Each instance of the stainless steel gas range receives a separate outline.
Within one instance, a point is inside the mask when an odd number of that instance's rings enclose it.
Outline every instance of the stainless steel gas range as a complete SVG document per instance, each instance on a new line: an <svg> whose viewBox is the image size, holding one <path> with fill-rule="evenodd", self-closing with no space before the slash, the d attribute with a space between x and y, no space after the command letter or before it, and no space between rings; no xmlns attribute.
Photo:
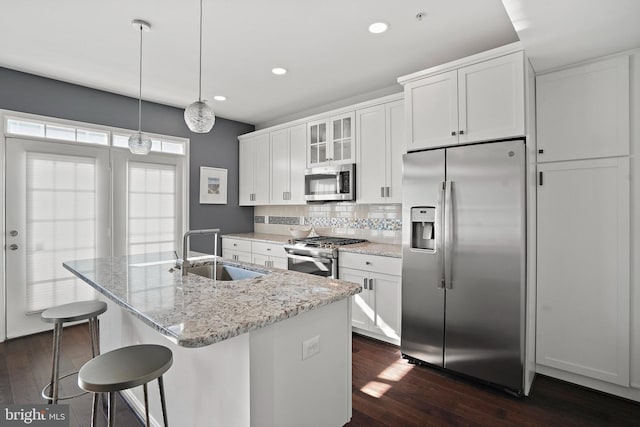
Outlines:
<svg viewBox="0 0 640 427"><path fill-rule="evenodd" d="M366 242L364 239L359 239L319 236L302 239L292 239L284 246L288 259L288 270L298 271L321 276L338 279L338 249L340 246Z"/></svg>

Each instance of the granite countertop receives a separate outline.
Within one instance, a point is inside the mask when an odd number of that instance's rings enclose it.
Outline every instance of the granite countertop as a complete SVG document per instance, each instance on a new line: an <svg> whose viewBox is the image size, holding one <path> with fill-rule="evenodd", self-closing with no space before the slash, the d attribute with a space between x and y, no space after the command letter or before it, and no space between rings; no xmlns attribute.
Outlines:
<svg viewBox="0 0 640 427"><path fill-rule="evenodd" d="M225 264L267 273L262 277L233 281L217 281L192 274L182 277L180 270L174 270L175 258L172 252L159 253L63 262L64 267L106 296L179 345L186 347L203 347L260 328L351 296L361 292L362 286L357 284L298 272L259 267L252 264L217 259Z"/></svg>
<svg viewBox="0 0 640 427"><path fill-rule="evenodd" d="M347 252L401 258L402 256L402 247L398 244L386 244L370 242L342 246L337 249L341 252ZM283 235L259 233L238 233L236 234L228 234L221 237L233 238L247 240L260 241L270 243L277 243L286 244L291 237L287 235Z"/></svg>

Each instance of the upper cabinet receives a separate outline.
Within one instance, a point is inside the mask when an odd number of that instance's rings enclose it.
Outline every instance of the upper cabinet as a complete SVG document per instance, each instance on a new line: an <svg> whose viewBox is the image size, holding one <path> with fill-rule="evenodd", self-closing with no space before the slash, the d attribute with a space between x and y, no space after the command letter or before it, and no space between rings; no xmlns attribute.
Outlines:
<svg viewBox="0 0 640 427"><path fill-rule="evenodd" d="M275 131L270 133L271 184L270 197L270 204L304 204L304 170L306 166L306 141L307 127L304 123L296 126Z"/></svg>
<svg viewBox="0 0 640 427"><path fill-rule="evenodd" d="M537 118L537 134L538 162L621 156L629 155L629 92L629 56L621 56L538 76L536 80Z"/></svg>
<svg viewBox="0 0 640 427"><path fill-rule="evenodd" d="M464 143L484 141L525 135L524 68L524 55L521 50L510 54L451 70L446 70L441 67L432 75L426 74L417 78L412 77L399 79L405 82L405 99L407 146L407 151Z"/></svg>
<svg viewBox="0 0 640 427"><path fill-rule="evenodd" d="M265 205L269 203L270 186L269 181L269 162L264 160L270 158L269 147L269 134L262 134L241 139L239 144L239 205L244 206L261 205Z"/></svg>
<svg viewBox="0 0 640 427"><path fill-rule="evenodd" d="M391 102L362 109L356 111L356 142L358 157L356 174L357 192L357 203L401 203L402 157L404 151L404 104L402 100Z"/></svg>
<svg viewBox="0 0 640 427"><path fill-rule="evenodd" d="M355 123L353 111L345 114L308 122L308 152L307 165L310 167L332 164L353 163L355 158L354 141L354 131Z"/></svg>

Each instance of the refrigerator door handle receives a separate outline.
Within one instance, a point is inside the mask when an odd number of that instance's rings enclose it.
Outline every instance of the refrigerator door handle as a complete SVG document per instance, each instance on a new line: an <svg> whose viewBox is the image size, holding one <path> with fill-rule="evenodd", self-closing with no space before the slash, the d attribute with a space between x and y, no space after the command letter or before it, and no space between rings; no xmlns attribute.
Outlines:
<svg viewBox="0 0 640 427"><path fill-rule="evenodd" d="M444 230L444 273L445 289L452 289L452 275L453 265L452 261L453 237L453 201L452 197L453 189L453 181L445 181L445 189Z"/></svg>
<svg viewBox="0 0 640 427"><path fill-rule="evenodd" d="M446 280L444 264L445 260L444 247L444 234L445 218L443 214L443 208L445 201L446 183L444 180L441 184L441 190L438 196L438 199L436 203L436 214L437 216L435 225L435 229L437 262L440 273L439 272L440 279L437 288L441 289L445 289L446 285Z"/></svg>

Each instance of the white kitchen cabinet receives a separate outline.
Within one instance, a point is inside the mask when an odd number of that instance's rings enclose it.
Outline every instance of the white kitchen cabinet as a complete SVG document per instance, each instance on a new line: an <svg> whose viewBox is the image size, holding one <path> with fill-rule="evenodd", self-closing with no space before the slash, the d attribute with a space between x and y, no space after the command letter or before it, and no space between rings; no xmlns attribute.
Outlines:
<svg viewBox="0 0 640 427"><path fill-rule="evenodd" d="M400 100L375 106L356 111L356 143L358 158L356 174L357 178L357 203L401 203L402 157L404 151L404 102Z"/></svg>
<svg viewBox="0 0 640 427"><path fill-rule="evenodd" d="M276 205L283 204L304 204L304 170L306 166L306 137L307 127L305 123L276 131L270 133L271 188L270 193L270 204Z"/></svg>
<svg viewBox="0 0 640 427"><path fill-rule="evenodd" d="M222 237L222 257L236 261L246 262L251 263L252 261L251 245L251 241L241 239L237 239L226 237Z"/></svg>
<svg viewBox="0 0 640 427"><path fill-rule="evenodd" d="M352 297L352 326L356 332L395 344L400 344L401 292L401 259L381 256L349 253L340 253L339 262L339 275L340 279L363 285L363 292Z"/></svg>
<svg viewBox="0 0 640 427"><path fill-rule="evenodd" d="M525 135L524 124L524 55L522 51L513 53L445 72L440 67L437 74L411 81L405 84L405 109L407 140L407 150L415 150L464 143L484 141Z"/></svg>
<svg viewBox="0 0 640 427"><path fill-rule="evenodd" d="M251 241L252 249L252 263L269 267L273 267L287 269L287 263L286 252L285 252L282 244L272 243L267 242Z"/></svg>
<svg viewBox="0 0 640 427"><path fill-rule="evenodd" d="M308 154L307 163L309 167L319 166L331 164L341 164L354 162L355 156L355 152L354 129L355 125L354 112L348 112L340 115L308 122Z"/></svg>
<svg viewBox="0 0 640 427"><path fill-rule="evenodd" d="M537 332L536 362L539 366L548 367L623 386L629 387L629 315L630 273L629 162L628 158L594 159L538 164L539 176L537 202Z"/></svg>
<svg viewBox="0 0 640 427"><path fill-rule="evenodd" d="M620 56L537 76L536 81L537 119L537 145L539 162L622 156L629 154L630 83L629 76L629 56Z"/></svg>
<svg viewBox="0 0 640 427"><path fill-rule="evenodd" d="M265 205L269 204L270 184L269 162L270 154L269 134L261 134L259 135L240 139L239 144L239 205L244 206Z"/></svg>

